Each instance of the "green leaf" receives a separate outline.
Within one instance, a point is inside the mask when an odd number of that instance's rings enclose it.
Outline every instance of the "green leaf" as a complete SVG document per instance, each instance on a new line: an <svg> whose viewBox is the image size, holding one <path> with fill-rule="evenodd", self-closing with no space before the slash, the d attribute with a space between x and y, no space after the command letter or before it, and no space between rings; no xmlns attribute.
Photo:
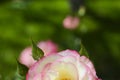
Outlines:
<svg viewBox="0 0 120 80"><path fill-rule="evenodd" d="M18 67L17 65L18 74L23 77L25 77L28 71L28 67L26 67L26 66L22 64L17 60Z"/></svg>
<svg viewBox="0 0 120 80"><path fill-rule="evenodd" d="M32 39L32 57L36 60L38 60L44 56L44 52L38 47L37 46Z"/></svg>
<svg viewBox="0 0 120 80"><path fill-rule="evenodd" d="M88 52L87 51L82 43L81 44L81 48L79 52L81 56L82 55L83 55L89 58Z"/></svg>

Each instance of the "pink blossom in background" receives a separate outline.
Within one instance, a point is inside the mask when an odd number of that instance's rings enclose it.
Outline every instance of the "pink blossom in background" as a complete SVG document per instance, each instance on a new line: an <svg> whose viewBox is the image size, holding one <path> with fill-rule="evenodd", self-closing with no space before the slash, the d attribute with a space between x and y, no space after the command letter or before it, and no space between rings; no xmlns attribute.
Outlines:
<svg viewBox="0 0 120 80"><path fill-rule="evenodd" d="M92 63L88 58L84 56L80 56L79 53L73 50L66 50L59 52L56 54L52 54L45 56L30 67L26 77L26 80L101 80L97 77L95 69Z"/></svg>
<svg viewBox="0 0 120 80"><path fill-rule="evenodd" d="M76 29L78 27L79 23L80 22L78 17L72 16L68 16L63 20L63 24L64 28L69 29Z"/></svg>
<svg viewBox="0 0 120 80"><path fill-rule="evenodd" d="M32 54L32 47L27 47L29 48L25 48L21 53L19 59L20 63L21 63L27 66L28 67L29 67L35 63L37 61L33 59ZM38 47L43 50L44 54L44 56L51 54L56 53L58 49L56 44L49 40L50 41L43 41L38 43Z"/></svg>

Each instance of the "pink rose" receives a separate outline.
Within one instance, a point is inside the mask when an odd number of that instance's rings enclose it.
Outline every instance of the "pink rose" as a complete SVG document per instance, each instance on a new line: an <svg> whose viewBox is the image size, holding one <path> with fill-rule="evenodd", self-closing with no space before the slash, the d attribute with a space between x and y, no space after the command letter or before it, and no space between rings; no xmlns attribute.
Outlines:
<svg viewBox="0 0 120 80"><path fill-rule="evenodd" d="M63 24L63 26L67 29L76 29L78 27L79 23L79 18L78 17L68 16L64 19Z"/></svg>
<svg viewBox="0 0 120 80"><path fill-rule="evenodd" d="M19 59L20 63L21 63L27 66L28 67L29 67L37 61L33 59L32 54L32 49L33 48L29 47L25 49L24 49L20 55ZM38 47L43 50L44 54L44 56L54 53L58 52L57 51L57 45L51 41L43 41L38 43Z"/></svg>
<svg viewBox="0 0 120 80"><path fill-rule="evenodd" d="M80 56L76 51L70 50L67 50L59 52L56 54L50 54L46 56L45 56L37 62L30 67L26 77L26 80L100 80L96 75L96 73L94 67L92 63L89 59L84 56Z"/></svg>

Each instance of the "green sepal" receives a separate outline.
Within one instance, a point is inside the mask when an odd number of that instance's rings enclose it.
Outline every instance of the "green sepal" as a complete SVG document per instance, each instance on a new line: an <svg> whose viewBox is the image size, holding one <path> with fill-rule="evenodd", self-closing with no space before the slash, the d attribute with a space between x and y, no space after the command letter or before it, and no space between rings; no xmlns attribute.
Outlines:
<svg viewBox="0 0 120 80"><path fill-rule="evenodd" d="M89 58L89 56L87 51L82 43L81 44L81 48L79 52L81 56L85 56Z"/></svg>
<svg viewBox="0 0 120 80"><path fill-rule="evenodd" d="M17 60L17 70L19 75L24 78L26 75L28 71L28 67L26 67L26 66L22 64Z"/></svg>
<svg viewBox="0 0 120 80"><path fill-rule="evenodd" d="M13 80L26 80L25 77L24 75L24 77L20 75L19 76L18 70L15 74L15 77L14 75Z"/></svg>
<svg viewBox="0 0 120 80"><path fill-rule="evenodd" d="M44 56L44 52L38 47L37 46L32 39L32 57L36 60L38 60Z"/></svg>

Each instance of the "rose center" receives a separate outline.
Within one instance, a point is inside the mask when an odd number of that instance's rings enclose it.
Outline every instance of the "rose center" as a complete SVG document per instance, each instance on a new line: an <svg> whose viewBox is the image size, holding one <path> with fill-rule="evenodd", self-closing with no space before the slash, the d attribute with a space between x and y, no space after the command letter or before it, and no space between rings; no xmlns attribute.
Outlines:
<svg viewBox="0 0 120 80"><path fill-rule="evenodd" d="M60 79L63 80L72 80L68 78L62 78L64 79Z"/></svg>
<svg viewBox="0 0 120 80"><path fill-rule="evenodd" d="M69 63L62 62L58 62L53 65L51 67L47 73L45 77L45 80L48 80L47 78L49 78L49 80L73 80L78 80L77 74L78 76L77 72L77 69L76 68L73 64ZM67 66L67 67L66 68L66 66Z"/></svg>
<svg viewBox="0 0 120 80"><path fill-rule="evenodd" d="M69 72L68 71L63 69L64 70L60 70L58 73L58 75L55 80L74 80L76 79L72 76L74 75L69 74L71 73Z"/></svg>

